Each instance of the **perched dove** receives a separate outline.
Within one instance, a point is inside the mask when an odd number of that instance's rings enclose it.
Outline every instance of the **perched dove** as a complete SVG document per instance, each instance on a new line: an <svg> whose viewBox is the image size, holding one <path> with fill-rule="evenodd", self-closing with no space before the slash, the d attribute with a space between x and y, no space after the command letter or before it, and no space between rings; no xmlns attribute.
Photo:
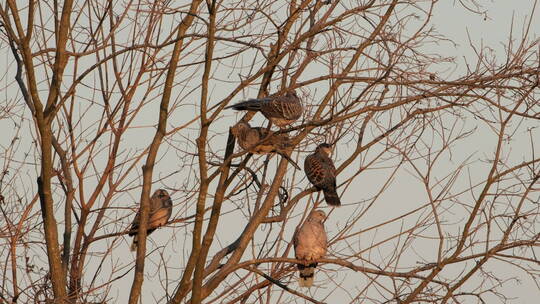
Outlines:
<svg viewBox="0 0 540 304"><path fill-rule="evenodd" d="M249 152L256 154L262 154L277 153L286 159L298 169L301 168L287 155L287 151L293 148L290 138L285 134L275 134L266 129L259 127L252 127L246 122L241 121L231 128L232 133L237 139L240 147Z"/></svg>
<svg viewBox="0 0 540 304"><path fill-rule="evenodd" d="M327 204L334 206L340 206L341 202L336 190L336 170L332 161L329 156L331 152L331 145L324 143L318 146L314 152L314 153L305 158L304 169L308 179L315 187L318 191L323 189L324 196Z"/></svg>
<svg viewBox="0 0 540 304"><path fill-rule="evenodd" d="M165 225L170 217L172 213L172 201L167 191L163 189L159 189L155 191L150 200L150 208L147 232L147 236L159 227ZM139 226L140 218L140 209L134 218L129 235L133 237L133 242L131 247L131 251L135 251L137 247L138 243L138 237L137 235Z"/></svg>
<svg viewBox="0 0 540 304"><path fill-rule="evenodd" d="M251 99L237 103L225 108L231 108L235 110L242 110L259 111L274 124L281 128L285 127L300 118L303 112L303 107L301 102L295 91L290 91L282 96L271 96L266 98L256 99Z"/></svg>
<svg viewBox="0 0 540 304"><path fill-rule="evenodd" d="M305 261L302 263L297 264L299 271L299 287L311 287L314 279L314 272L317 265L316 260L322 258L326 254L327 248L327 238L323 222L325 220L326 216L324 212L320 210L314 210L309 216L302 226L298 229L296 231L293 237L293 243L295 251L295 255L296 259Z"/></svg>

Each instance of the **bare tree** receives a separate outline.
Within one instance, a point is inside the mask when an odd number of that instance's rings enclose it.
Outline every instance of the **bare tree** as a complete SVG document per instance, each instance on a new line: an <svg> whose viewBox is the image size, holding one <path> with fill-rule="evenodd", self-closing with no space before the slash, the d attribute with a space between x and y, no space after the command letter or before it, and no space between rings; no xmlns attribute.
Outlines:
<svg viewBox="0 0 540 304"><path fill-rule="evenodd" d="M457 58L451 54L455 42L433 28L439 1L360 0L356 1L157 1L151 2L33 1L23 4L10 0L0 3L1 48L6 68L2 74L2 91L5 101L0 106L0 127L3 131L0 182L0 270L0 303L150 303L288 303L293 302L330 303L511 303L514 296L509 292L514 281L523 280L534 289L540 287L540 271L538 266L540 177L538 149L540 46L533 29L534 2L519 34L512 30L502 55L472 39L468 42L476 57ZM325 209L328 253L319 263L313 288L299 288L292 244L292 234L314 208ZM300 164L321 142L332 144L341 207L326 206L323 196L289 160ZM302 118L279 129L257 112L236 112L225 107L246 99L283 95L294 90L305 107ZM251 154L249 149L239 149L231 129L240 119L262 129L261 134L286 134L290 140L285 156ZM172 194L174 212L168 224L147 238L150 193L160 187ZM129 255L130 222L140 209L137 255ZM488 18L479 1L465 0L455 5L464 11Z"/></svg>

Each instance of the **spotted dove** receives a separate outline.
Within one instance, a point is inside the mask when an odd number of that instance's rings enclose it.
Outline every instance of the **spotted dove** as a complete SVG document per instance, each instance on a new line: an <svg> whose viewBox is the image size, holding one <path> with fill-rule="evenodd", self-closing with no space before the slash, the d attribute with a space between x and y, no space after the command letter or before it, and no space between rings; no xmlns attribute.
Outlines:
<svg viewBox="0 0 540 304"><path fill-rule="evenodd" d="M271 96L266 98L256 99L251 99L237 103L225 108L231 108L235 110L242 110L259 111L274 124L281 128L285 127L300 118L303 112L303 107L301 102L295 91L288 91L285 95L279 96Z"/></svg>
<svg viewBox="0 0 540 304"><path fill-rule="evenodd" d="M147 235L151 234L155 230L159 227L165 225L170 217L172 213L172 201L167 191L163 189L160 189L155 191L150 200L150 208L148 224L147 229ZM128 235L133 237L133 242L131 247L131 251L135 251L137 247L138 243L138 231L140 219L140 209L132 223L131 229Z"/></svg>
<svg viewBox="0 0 540 304"><path fill-rule="evenodd" d="M336 190L336 171L333 162L329 156L331 152L331 145L324 143L318 146L315 151L306 158L304 164L304 170L308 179L315 187L318 191L322 190L327 204L334 206L340 206L341 202Z"/></svg>
<svg viewBox="0 0 540 304"><path fill-rule="evenodd" d="M249 152L256 154L262 154L277 153L289 161L294 166L298 169L300 169L298 165L286 154L293 146L287 134L276 134L264 128L258 127L252 127L246 122L241 121L231 128L232 133L238 141L241 148Z"/></svg>
<svg viewBox="0 0 540 304"><path fill-rule="evenodd" d="M309 216L302 226L296 231L293 237L293 243L295 251L295 257L299 260L303 260L303 263L296 264L299 270L299 287L311 287L313 283L315 268L318 266L316 260L322 258L326 254L327 248L327 238L323 222L325 220L326 216L324 212L320 210L314 210Z"/></svg>

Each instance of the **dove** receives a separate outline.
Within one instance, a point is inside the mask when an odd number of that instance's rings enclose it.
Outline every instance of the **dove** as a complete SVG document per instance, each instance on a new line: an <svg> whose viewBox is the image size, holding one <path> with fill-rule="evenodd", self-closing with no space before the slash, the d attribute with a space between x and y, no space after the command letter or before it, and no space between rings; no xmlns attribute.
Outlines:
<svg viewBox="0 0 540 304"><path fill-rule="evenodd" d="M153 231L167 223L172 213L172 201L167 191L163 189L159 189L155 191L150 200L150 208L148 224L147 229L147 235L150 235ZM129 231L129 236L133 237L133 242L131 247L131 251L136 251L138 243L138 234L137 236L140 220L140 209L134 219L132 223L130 233Z"/></svg>

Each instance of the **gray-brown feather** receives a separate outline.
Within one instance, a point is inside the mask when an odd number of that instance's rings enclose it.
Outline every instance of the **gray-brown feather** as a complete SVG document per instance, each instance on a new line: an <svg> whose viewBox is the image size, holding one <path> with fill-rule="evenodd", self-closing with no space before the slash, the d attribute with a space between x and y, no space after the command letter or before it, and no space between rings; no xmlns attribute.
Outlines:
<svg viewBox="0 0 540 304"><path fill-rule="evenodd" d="M259 111L268 119L278 126L283 127L295 121L301 117L303 112L303 107L301 101L293 90L281 96L276 96L276 95L260 99L250 99L225 108L232 108L236 110L244 110Z"/></svg>
<svg viewBox="0 0 540 304"><path fill-rule="evenodd" d="M317 210L312 212L308 218L300 228L295 233L293 237L293 243L295 251L295 258L304 262L298 265L300 279L299 280L300 286L305 287L310 287L313 281L315 267L317 266L316 260L322 258L326 254L327 248L327 238L323 222L325 218L324 212Z"/></svg>
<svg viewBox="0 0 540 304"><path fill-rule="evenodd" d="M150 199L150 209L148 222L147 227L147 235L151 234L155 230L160 227L166 224L172 214L172 201L167 191L163 189L157 189L154 193ZM133 252L135 250L138 243L138 237L137 235L140 222L140 209L134 219L132 223L131 228L129 235L134 237L131 248Z"/></svg>
<svg viewBox="0 0 540 304"><path fill-rule="evenodd" d="M330 158L324 151L324 149L319 146L314 153L306 157L304 164L304 170L309 181L315 186L317 190L323 190L326 202L330 205L340 206L341 204L336 188L336 170L332 160Z"/></svg>
<svg viewBox="0 0 540 304"><path fill-rule="evenodd" d="M257 154L262 154L277 153L288 160L295 168L300 169L299 166L287 155L293 147L292 143L289 137L285 134L278 133L278 134L272 132L266 129L259 127L252 127L246 122L241 121L231 128L231 131L237 140L240 147L246 151Z"/></svg>
<svg viewBox="0 0 540 304"><path fill-rule="evenodd" d="M260 154L264 154L276 152L283 152L292 148L292 145L289 137L285 134L277 134L270 132L266 129L259 127L251 127L248 123L240 121L236 125L232 127L232 133L237 139L239 144L243 149L252 153Z"/></svg>

